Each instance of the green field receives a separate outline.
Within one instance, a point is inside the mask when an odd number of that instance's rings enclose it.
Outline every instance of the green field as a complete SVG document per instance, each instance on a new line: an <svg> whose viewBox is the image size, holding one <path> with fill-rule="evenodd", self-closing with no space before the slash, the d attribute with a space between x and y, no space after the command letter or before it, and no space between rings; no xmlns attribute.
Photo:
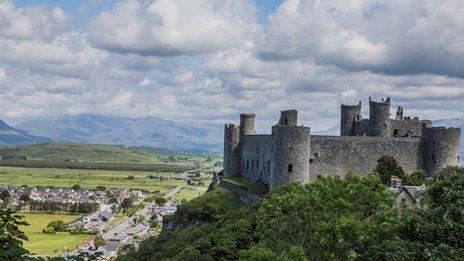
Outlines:
<svg viewBox="0 0 464 261"><path fill-rule="evenodd" d="M33 253L42 255L45 254L49 254L62 253L64 248L70 250L80 245L92 236L88 235L72 235L68 233L60 233L49 235L41 232L51 221L60 220L66 223L71 222L81 217L77 215L47 214L22 214L26 217L23 219L31 225L22 227L21 230L25 232L29 239L30 240L24 242L24 247Z"/></svg>
<svg viewBox="0 0 464 261"><path fill-rule="evenodd" d="M179 202L185 199L186 200L188 201L192 199L202 195L206 192L207 188L208 187L201 187L197 188L193 187L183 187L178 193L174 195L174 200L179 201Z"/></svg>
<svg viewBox="0 0 464 261"><path fill-rule="evenodd" d="M27 168L5 167L0 167L0 184L7 185L49 186L60 187L71 187L76 184L80 185L83 188L93 189L97 186L102 185L108 188L120 188L129 189L134 188L152 191L158 190L162 192L165 192L185 183L185 181L167 179L163 181L155 180L151 180L146 177L152 173L147 172L127 171L86 170L68 169L40 168ZM156 174L169 177L171 173ZM135 180L129 180L128 176L133 176Z"/></svg>

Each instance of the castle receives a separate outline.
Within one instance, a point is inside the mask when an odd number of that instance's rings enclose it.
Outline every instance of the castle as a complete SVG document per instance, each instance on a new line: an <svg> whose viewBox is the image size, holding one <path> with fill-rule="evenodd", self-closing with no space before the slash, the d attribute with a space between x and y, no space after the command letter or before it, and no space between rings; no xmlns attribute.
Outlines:
<svg viewBox="0 0 464 261"><path fill-rule="evenodd" d="M369 119L363 119L361 113L361 102L357 105L341 105L341 115L340 136L311 135L309 127L299 126L297 120L298 112L294 110L282 111L278 123L272 127L271 134L256 134L254 129L255 121L255 114L240 114L240 126L233 124L226 124L224 134L224 177L240 177L251 183L260 182L268 185L271 190L279 185L289 182L309 183L318 175L343 175L351 171L362 174L371 173L376 166L379 158L384 155L394 156L406 173L411 173L417 170L424 170L428 176L435 175L441 168L452 165L458 165L460 161L461 138L461 130L457 128L433 127L431 120L420 120L416 117L412 118L403 116L403 109L399 106L394 120L390 118L390 98L383 99L379 102L373 101L369 97Z"/></svg>

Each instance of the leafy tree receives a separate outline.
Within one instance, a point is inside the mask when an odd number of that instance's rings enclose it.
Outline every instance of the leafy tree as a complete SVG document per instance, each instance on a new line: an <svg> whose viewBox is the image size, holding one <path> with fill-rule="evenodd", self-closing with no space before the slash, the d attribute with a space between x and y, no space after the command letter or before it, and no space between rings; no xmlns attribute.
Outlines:
<svg viewBox="0 0 464 261"><path fill-rule="evenodd" d="M405 175L403 178L403 183L404 185L415 186L420 186L426 183L426 173L423 171L417 171L409 175Z"/></svg>
<svg viewBox="0 0 464 261"><path fill-rule="evenodd" d="M129 180L135 180L135 177L132 175L131 175L126 178Z"/></svg>
<svg viewBox="0 0 464 261"><path fill-rule="evenodd" d="M374 171L379 175L382 182L384 184L388 186L390 183L391 176L396 176L401 179L403 179L405 175L404 171L403 170L394 157L387 155L383 155L377 162L377 166Z"/></svg>
<svg viewBox="0 0 464 261"><path fill-rule="evenodd" d="M459 174L447 175L431 184L423 201L424 207L413 211L407 212L403 217L403 221L400 230L400 242L397 244L406 246L406 253L410 253L408 259L423 260L464 260L464 242L462 239L464 232L464 176Z"/></svg>
<svg viewBox="0 0 464 261"><path fill-rule="evenodd" d="M127 209L131 207L133 204L133 200L130 198L124 198L122 202L121 201L121 206L123 209Z"/></svg>
<svg viewBox="0 0 464 261"><path fill-rule="evenodd" d="M76 191L81 189L81 186L77 184L76 184L72 186L72 189Z"/></svg>
<svg viewBox="0 0 464 261"><path fill-rule="evenodd" d="M57 221L51 221L47 226L47 228L53 228L53 231L56 232L62 232L66 231L67 226L66 225L63 221L59 220Z"/></svg>
<svg viewBox="0 0 464 261"><path fill-rule="evenodd" d="M449 176L463 176L464 174L464 167L456 166L450 166L443 168L435 177L436 180L442 180Z"/></svg>
<svg viewBox="0 0 464 261"><path fill-rule="evenodd" d="M22 194L19 198L21 201L26 202L30 201L30 195L25 193L26 194Z"/></svg>
<svg viewBox="0 0 464 261"><path fill-rule="evenodd" d="M167 199L163 197L158 197L155 199L155 203L160 206L164 206L167 202Z"/></svg>
<svg viewBox="0 0 464 261"><path fill-rule="evenodd" d="M4 200L2 201L6 201L10 198L10 194L9 191L5 190L4 190L0 192L0 199Z"/></svg>
<svg viewBox="0 0 464 261"><path fill-rule="evenodd" d="M19 228L19 226L26 226L30 224L22 220L22 216L14 215L10 209L5 210L0 208L0 260L22 260L26 259L28 253L30 252L23 248L23 244L22 240L28 240L27 236Z"/></svg>
<svg viewBox="0 0 464 261"><path fill-rule="evenodd" d="M96 187L96 190L99 191L106 191L106 187L102 185L100 185Z"/></svg>
<svg viewBox="0 0 464 261"><path fill-rule="evenodd" d="M106 243L106 242L100 234L98 235L94 238L94 245L96 248L104 246Z"/></svg>

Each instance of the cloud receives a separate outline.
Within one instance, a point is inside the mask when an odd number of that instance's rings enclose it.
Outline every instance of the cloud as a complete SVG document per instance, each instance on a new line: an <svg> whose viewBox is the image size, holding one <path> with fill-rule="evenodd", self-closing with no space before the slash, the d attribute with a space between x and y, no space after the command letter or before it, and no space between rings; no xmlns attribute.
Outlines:
<svg viewBox="0 0 464 261"><path fill-rule="evenodd" d="M203 54L237 46L249 37L256 29L256 8L250 1L242 0L201 0L193 1L171 0L154 0L147 3L136 0L127 0L119 3L114 9L104 12L90 23L90 35L93 43L100 48L123 53L135 53L147 56L171 56L187 54Z"/></svg>
<svg viewBox="0 0 464 261"><path fill-rule="evenodd" d="M389 1L369 0L350 1L334 0L321 1L311 0L286 0L275 13L269 16L269 23L265 29L266 37L260 44L259 54L262 59L274 60L291 59L310 59L319 64L332 64L346 70L355 71L369 70L373 72L396 75L417 74L425 73L446 75L464 78L464 19L462 19L463 2L459 0L410 0L406 1L396 0Z"/></svg>

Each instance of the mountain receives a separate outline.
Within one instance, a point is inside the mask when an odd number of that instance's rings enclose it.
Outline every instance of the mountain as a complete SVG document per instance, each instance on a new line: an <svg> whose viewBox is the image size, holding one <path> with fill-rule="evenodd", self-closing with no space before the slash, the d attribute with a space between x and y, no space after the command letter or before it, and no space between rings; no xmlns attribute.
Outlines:
<svg viewBox="0 0 464 261"><path fill-rule="evenodd" d="M114 144L132 146L146 146L182 150L213 151L219 151L222 149L223 133L223 125L200 122L196 122L184 121L180 122L168 120L157 117L133 118L104 116L88 114L72 115L61 116L53 119L33 120L22 122L14 127L25 130L36 135L48 137L56 141L65 142L90 143L97 144Z"/></svg>
<svg viewBox="0 0 464 261"><path fill-rule="evenodd" d="M5 121L0 120L0 145L26 144L31 143L39 143L52 141L49 139L44 137L34 136L29 134L25 131L18 129L16 129L10 126L4 122Z"/></svg>
<svg viewBox="0 0 464 261"><path fill-rule="evenodd" d="M340 135L340 125L338 124L330 128L325 130L315 131L311 131L311 134L314 135L332 135L336 136Z"/></svg>

